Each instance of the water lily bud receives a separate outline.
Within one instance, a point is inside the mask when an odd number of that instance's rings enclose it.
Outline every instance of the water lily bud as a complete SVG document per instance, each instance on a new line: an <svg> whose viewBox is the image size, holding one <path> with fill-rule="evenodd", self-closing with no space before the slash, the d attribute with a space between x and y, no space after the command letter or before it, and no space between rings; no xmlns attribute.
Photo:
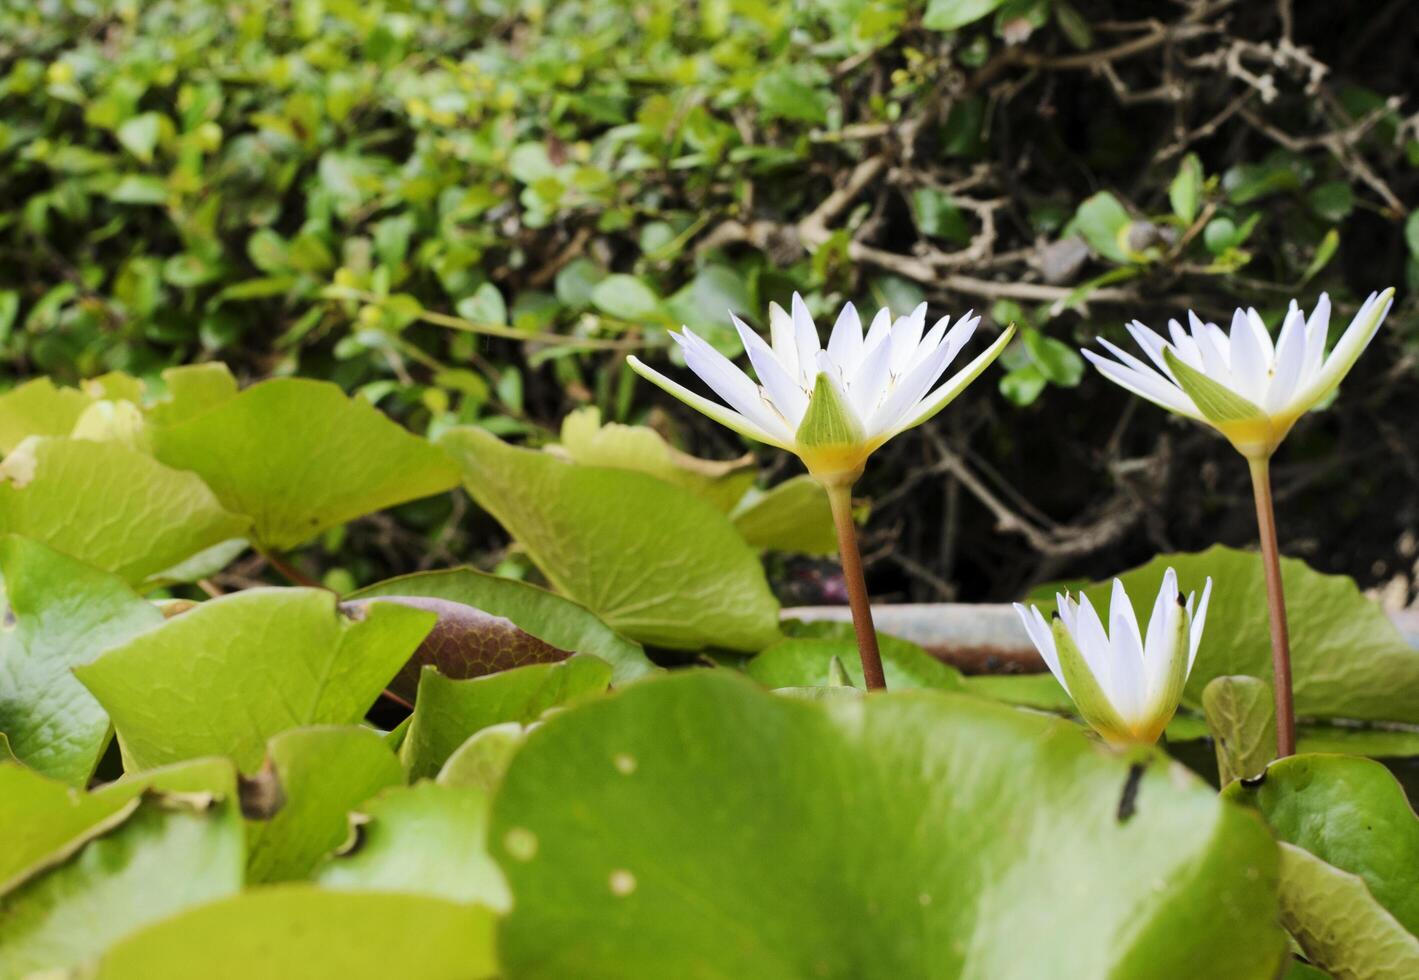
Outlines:
<svg viewBox="0 0 1419 980"><path fill-rule="evenodd" d="M1108 631L1087 597L1057 596L1058 612L1051 626L1036 607L1014 606L1047 666L1071 697L1084 720L1111 744L1155 743L1175 713L1201 640L1212 583L1209 577L1194 613L1193 595L1181 596L1174 570L1167 569L1144 635L1121 581L1114 579Z"/></svg>

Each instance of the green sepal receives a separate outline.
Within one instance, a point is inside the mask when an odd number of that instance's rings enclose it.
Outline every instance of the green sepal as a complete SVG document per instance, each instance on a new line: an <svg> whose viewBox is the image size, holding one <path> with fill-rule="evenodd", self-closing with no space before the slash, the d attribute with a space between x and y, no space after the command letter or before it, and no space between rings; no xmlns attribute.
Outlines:
<svg viewBox="0 0 1419 980"><path fill-rule="evenodd" d="M1129 735L1129 728L1124 722L1099 684L1077 644L1061 619L1055 617L1051 627L1055 642L1057 655L1066 686L1082 718L1099 733L1110 739L1126 739Z"/></svg>
<svg viewBox="0 0 1419 980"><path fill-rule="evenodd" d="M865 437L861 424L837 387L825 372L819 372L809 404L796 434L797 445L801 448L813 449L831 446L855 445L864 441Z"/></svg>
<svg viewBox="0 0 1419 980"><path fill-rule="evenodd" d="M1179 386L1191 399L1203 415L1214 424L1223 424L1266 419L1267 413L1254 403L1231 390L1185 362L1170 349L1164 348L1164 359Z"/></svg>

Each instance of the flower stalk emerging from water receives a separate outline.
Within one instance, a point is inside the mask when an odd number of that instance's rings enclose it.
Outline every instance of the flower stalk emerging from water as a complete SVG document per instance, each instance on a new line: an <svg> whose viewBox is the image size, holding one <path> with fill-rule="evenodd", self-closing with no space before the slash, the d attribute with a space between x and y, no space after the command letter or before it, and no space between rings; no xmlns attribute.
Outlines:
<svg viewBox="0 0 1419 980"><path fill-rule="evenodd" d="M920 304L911 314L895 317L884 307L865 330L856 308L848 303L837 317L825 348L802 298L794 294L790 313L771 303L768 343L737 317L731 316L758 380L754 379L686 327L675 336L689 368L724 401L723 405L693 392L631 356L627 361L637 373L686 404L744 436L795 453L829 496L867 687L881 688L884 682L851 512L851 490L872 452L894 436L932 418L966 388L999 354L1014 333L1011 326L985 351L937 387L938 381L974 332L980 317L942 318L926 330L926 304Z"/></svg>
<svg viewBox="0 0 1419 980"><path fill-rule="evenodd" d="M1289 641L1269 472L1269 460L1300 416L1327 401L1378 331L1394 299L1393 288L1369 296L1328 356L1325 351L1330 319L1330 300L1324 293L1308 317L1293 299L1274 343L1256 309L1235 310L1229 333L1189 312L1189 331L1174 320L1169 322L1169 340L1135 320L1128 329L1152 365L1099 337L1114 360L1085 349L1084 354L1107 378L1157 405L1215 428L1247 459L1251 472L1268 594L1279 756L1293 754L1295 739Z"/></svg>

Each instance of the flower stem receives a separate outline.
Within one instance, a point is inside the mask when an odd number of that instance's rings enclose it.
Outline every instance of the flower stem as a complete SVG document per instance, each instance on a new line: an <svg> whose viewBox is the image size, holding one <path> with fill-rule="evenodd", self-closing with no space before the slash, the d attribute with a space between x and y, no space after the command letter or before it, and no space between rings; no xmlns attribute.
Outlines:
<svg viewBox="0 0 1419 980"><path fill-rule="evenodd" d="M885 690L886 686L857 539L857 533L851 510L851 486L847 484L825 485L833 516L839 547L840 559L845 581L867 690Z"/></svg>
<svg viewBox="0 0 1419 980"><path fill-rule="evenodd" d="M1273 661L1273 683L1276 711L1278 757L1287 757L1295 752L1295 728L1288 629L1269 471L1269 457L1249 460L1254 492L1261 549L1266 576Z"/></svg>

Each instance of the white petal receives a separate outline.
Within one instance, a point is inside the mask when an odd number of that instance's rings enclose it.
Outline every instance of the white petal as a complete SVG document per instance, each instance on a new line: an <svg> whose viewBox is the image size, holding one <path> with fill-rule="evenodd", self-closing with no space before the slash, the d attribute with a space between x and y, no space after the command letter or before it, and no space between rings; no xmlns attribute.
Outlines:
<svg viewBox="0 0 1419 980"><path fill-rule="evenodd" d="M948 344L941 343L923 360L910 367L905 377L899 378L888 395L877 407L870 417L868 424L868 434L889 433L908 411L912 411L945 371L954 352Z"/></svg>
<svg viewBox="0 0 1419 980"><path fill-rule="evenodd" d="M1285 318L1276 346L1274 362L1266 399L1262 406L1268 413L1275 415L1288 406L1299 385L1306 352L1305 317L1294 305Z"/></svg>
<svg viewBox="0 0 1419 980"><path fill-rule="evenodd" d="M863 341L862 324L858 313L853 304L849 302L842 309L832 329L827 350L834 361L845 374L854 367L862 351Z"/></svg>
<svg viewBox="0 0 1419 980"><path fill-rule="evenodd" d="M1229 364L1229 348L1226 343L1226 336L1215 324L1205 323L1194 313L1189 310L1189 319L1192 336L1201 357L1201 368L1209 377L1230 388L1233 384Z"/></svg>
<svg viewBox="0 0 1419 980"><path fill-rule="evenodd" d="M1165 376L1171 379L1171 372L1167 365L1163 354L1169 344L1158 334L1140 322L1135 320L1125 325L1129 332L1151 360L1156 364L1158 369ZM1109 345L1114 352L1118 356L1118 348Z"/></svg>
<svg viewBox="0 0 1419 980"><path fill-rule="evenodd" d="M1392 305L1394 293L1392 287L1381 294L1372 294L1358 312L1308 387L1297 394L1297 403L1313 404L1339 384L1377 333Z"/></svg>
<svg viewBox="0 0 1419 980"><path fill-rule="evenodd" d="M1234 315L1230 338L1230 364L1233 381L1233 389L1236 393L1258 405L1264 401L1268 368L1270 364L1270 355L1257 338L1257 334L1246 311L1238 309ZM1268 348L1271 342L1268 336L1266 343Z"/></svg>
<svg viewBox="0 0 1419 980"><path fill-rule="evenodd" d="M682 335L676 338L682 347L687 366L729 406L768 432L788 432L784 418L765 399L759 388L744 372L702 339L686 328L682 328Z"/></svg>
<svg viewBox="0 0 1419 980"><path fill-rule="evenodd" d="M880 309L874 317L865 336L863 349L865 353L870 353L879 344L885 342L889 339L893 320L890 310L884 307Z"/></svg>
<svg viewBox="0 0 1419 980"><path fill-rule="evenodd" d="M791 309L795 342L797 347L799 371L806 388L812 388L812 375L816 372L817 354L821 347L816 327L801 296L795 291L792 298Z"/></svg>
<svg viewBox="0 0 1419 980"><path fill-rule="evenodd" d="M860 417L869 419L886 395L890 379L891 345L888 339L882 338L876 344L868 345L861 363L849 383L848 388L853 405Z"/></svg>
<svg viewBox="0 0 1419 980"><path fill-rule="evenodd" d="M1112 673L1111 686L1108 690L1109 698L1118 714L1127 722L1139 722L1144 720L1145 696L1144 651L1132 607L1120 584L1116 583L1110 609L1111 631L1109 648Z"/></svg>
<svg viewBox="0 0 1419 980"><path fill-rule="evenodd" d="M894 376L900 377L909 369L920 343L924 327L927 304L923 302L916 307L910 315L898 319L893 327L891 335L892 350L891 371Z"/></svg>
<svg viewBox="0 0 1419 980"><path fill-rule="evenodd" d="M1089 350L1084 349L1080 352L1108 379L1130 391L1170 411L1204 422L1204 417L1187 396L1177 388L1165 382L1154 371L1146 375L1104 358Z"/></svg>
<svg viewBox="0 0 1419 980"><path fill-rule="evenodd" d="M1175 319L1169 321L1169 328L1174 350L1186 363L1200 370L1204 370L1201 352L1195 340L1184 330L1179 322Z"/></svg>
<svg viewBox="0 0 1419 980"><path fill-rule="evenodd" d="M1178 585L1175 571L1170 567L1165 573L1150 616L1144 646L1144 657L1148 700L1151 706L1167 678L1173 657L1181 652L1171 649L1176 641L1177 627L1177 616L1182 613L1178 603Z"/></svg>
<svg viewBox="0 0 1419 980"><path fill-rule="evenodd" d="M731 314L732 319L759 379L771 402L792 429L796 430L808 405L808 395L784 368L768 345L739 318Z"/></svg>
<svg viewBox="0 0 1419 980"><path fill-rule="evenodd" d="M769 309L770 332L773 350L779 361L791 377L800 378L801 374L792 318L778 303L770 302Z"/></svg>
<svg viewBox="0 0 1419 980"><path fill-rule="evenodd" d="M1020 618L1028 635L1052 674L1068 692L1068 688L1059 661L1052 631L1037 607L1026 607L1018 602L1012 605Z"/></svg>
<svg viewBox="0 0 1419 980"><path fill-rule="evenodd" d="M1327 293L1322 293L1306 322L1306 355L1302 370L1301 387L1308 387L1315 378L1322 365L1328 340L1328 333L1331 304Z"/></svg>
<svg viewBox="0 0 1419 980"><path fill-rule="evenodd" d="M791 449L791 435L782 431L771 433L748 418L685 388L642 362L632 354L626 361L641 376L674 397L719 423L744 436L783 449Z"/></svg>
<svg viewBox="0 0 1419 980"><path fill-rule="evenodd" d="M989 366L1014 336L1014 326L1007 328L989 347L925 398L905 416L905 420L895 426L893 435L921 424L930 419L952 401ZM962 343L980 320L976 317L963 334ZM957 325L959 330L965 325Z"/></svg>
<svg viewBox="0 0 1419 980"><path fill-rule="evenodd" d="M1209 576L1206 581L1202 597L1198 605L1196 612L1190 613L1189 639L1190 645L1188 667L1189 675L1196 658L1205 623L1212 585L1212 580ZM1189 598L1189 607L1192 599Z"/></svg>
<svg viewBox="0 0 1419 980"><path fill-rule="evenodd" d="M1080 593L1074 627L1071 632L1095 679L1112 702L1114 668L1109 638L1100 618L1086 594Z"/></svg>

